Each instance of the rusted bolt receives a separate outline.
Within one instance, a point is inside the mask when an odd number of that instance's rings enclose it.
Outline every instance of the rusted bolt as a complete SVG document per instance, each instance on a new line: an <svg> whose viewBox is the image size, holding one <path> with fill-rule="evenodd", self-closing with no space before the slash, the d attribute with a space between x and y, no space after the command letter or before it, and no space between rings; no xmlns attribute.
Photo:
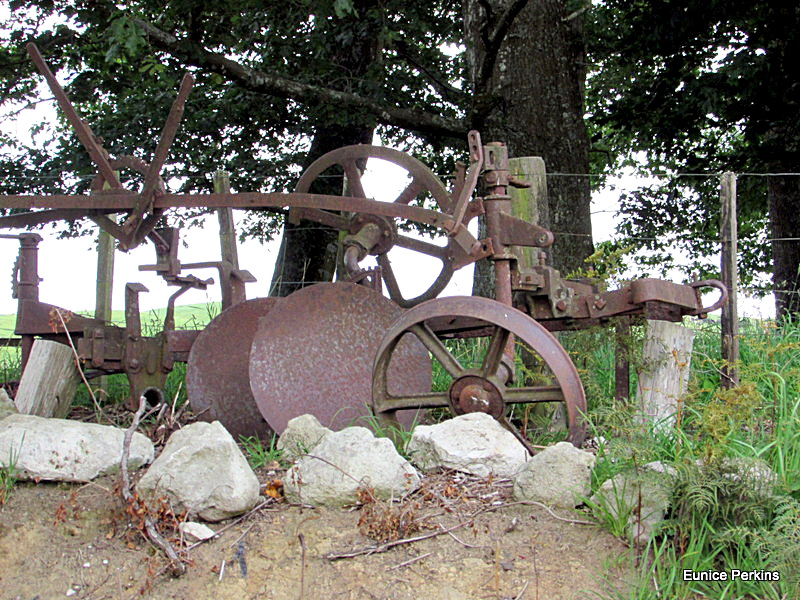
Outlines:
<svg viewBox="0 0 800 600"><path fill-rule="evenodd" d="M138 369L140 366L140 362L138 359L134 358L128 362L130 368L133 369Z"/></svg>
<svg viewBox="0 0 800 600"><path fill-rule="evenodd" d="M530 275L526 275L525 277L525 281L527 282L531 282L532 280L532 276Z"/></svg>
<svg viewBox="0 0 800 600"><path fill-rule="evenodd" d="M567 308L567 304L565 300L559 300L556 304L557 311L558 310L564 312Z"/></svg>

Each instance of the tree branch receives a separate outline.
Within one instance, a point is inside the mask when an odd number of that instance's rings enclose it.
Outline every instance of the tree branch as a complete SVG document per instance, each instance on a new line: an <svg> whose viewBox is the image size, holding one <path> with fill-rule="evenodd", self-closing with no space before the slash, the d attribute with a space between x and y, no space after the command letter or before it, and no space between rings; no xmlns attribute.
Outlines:
<svg viewBox="0 0 800 600"><path fill-rule="evenodd" d="M135 18L134 22L146 33L154 46L169 53L193 66L221 74L248 90L294 100L305 104L329 104L351 109L356 108L372 116L381 124L396 126L422 133L464 140L468 128L465 121L445 118L437 115L381 104L371 99L355 94L302 83L250 68L220 54L208 51L201 45L190 40L174 36L141 19Z"/></svg>
<svg viewBox="0 0 800 600"><path fill-rule="evenodd" d="M427 77L431 84L435 86L444 97L453 102L463 102L465 95L464 91L454 87L449 84L430 68L426 66L423 62L413 51L408 44L401 40L397 40L393 45L395 52L413 67L417 69Z"/></svg>
<svg viewBox="0 0 800 600"><path fill-rule="evenodd" d="M484 40L486 46L485 51L484 59L481 65L479 80L480 86L477 90L483 90L491 77L495 66L500 49L513 22L522 10L527 4L529 0L513 0L499 18L498 21ZM489 16L487 11L487 20L488 22Z"/></svg>

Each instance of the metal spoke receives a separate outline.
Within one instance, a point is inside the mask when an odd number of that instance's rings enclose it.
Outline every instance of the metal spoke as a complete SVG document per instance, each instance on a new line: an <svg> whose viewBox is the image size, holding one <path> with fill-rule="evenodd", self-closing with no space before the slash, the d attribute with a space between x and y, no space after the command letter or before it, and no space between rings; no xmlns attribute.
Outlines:
<svg viewBox="0 0 800 600"><path fill-rule="evenodd" d="M423 184L418 179L414 178L404 190L400 194L396 199L394 203L407 204L417 196L424 188Z"/></svg>
<svg viewBox="0 0 800 600"><path fill-rule="evenodd" d="M444 407L448 406L448 398L446 392L428 392L426 393L396 396L387 393L386 398L382 400L377 408L380 411L388 410L417 409Z"/></svg>
<svg viewBox="0 0 800 600"><path fill-rule="evenodd" d="M516 388L506 388L504 392L504 399L507 404L534 403L535 402L564 402L564 395L560 386L553 385L547 386L535 386Z"/></svg>
<svg viewBox="0 0 800 600"><path fill-rule="evenodd" d="M464 368L454 356L449 351L443 343L424 322L416 324L409 328L409 332L414 334L433 356L437 360L452 377L456 378L460 376L464 373Z"/></svg>
<svg viewBox="0 0 800 600"><path fill-rule="evenodd" d="M497 419L500 424L514 435L526 449L532 457L535 453L535 449L527 438L515 427L509 422L505 416L503 416Z"/></svg>
<svg viewBox="0 0 800 600"><path fill-rule="evenodd" d="M355 160L349 160L343 166L347 180L348 194L353 197L366 198L366 197L361 180L361 172L357 165Z"/></svg>
<svg viewBox="0 0 800 600"><path fill-rule="evenodd" d="M496 324L493 331L488 349L481 366L481 376L486 377L496 374L501 363L509 339L510 333L508 330Z"/></svg>

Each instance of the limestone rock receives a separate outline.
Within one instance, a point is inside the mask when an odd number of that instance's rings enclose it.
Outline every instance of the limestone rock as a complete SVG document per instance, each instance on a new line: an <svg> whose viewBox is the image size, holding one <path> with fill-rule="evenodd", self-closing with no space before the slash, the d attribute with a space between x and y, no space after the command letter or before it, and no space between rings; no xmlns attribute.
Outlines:
<svg viewBox="0 0 800 600"><path fill-rule="evenodd" d="M568 442L561 442L547 448L530 459L514 481L513 495L516 500L541 502L550 506L573 508L582 501L581 497L587 496L591 490L591 472L596 460L595 455L578 449Z"/></svg>
<svg viewBox="0 0 800 600"><path fill-rule="evenodd" d="M215 536L216 532L206 525L204 524L192 521L187 521L179 524L179 530L186 536L192 539L199 540L206 540Z"/></svg>
<svg viewBox="0 0 800 600"><path fill-rule="evenodd" d="M5 389L0 387L0 420L11 414L18 414L19 411L13 401L8 395Z"/></svg>
<svg viewBox="0 0 800 600"><path fill-rule="evenodd" d="M302 456L287 473L284 481L286 498L291 502L330 506L342 506L355 503L358 499L358 488L371 488L378 499L399 498L416 489L420 482L420 476L410 463L399 455L391 441L386 438L377 438L365 427L349 427L340 431L327 433L314 448L312 453Z"/></svg>
<svg viewBox="0 0 800 600"><path fill-rule="evenodd" d="M675 469L659 461L644 464L636 473L632 470L621 473L603 483L590 500L596 514L600 517L604 512L616 519L628 516L628 525L629 537L637 546L644 546L652 536L658 526L662 522L669 507Z"/></svg>
<svg viewBox="0 0 800 600"><path fill-rule="evenodd" d="M311 451L326 434L332 431L321 425L316 417L310 414L304 414L289 420L286 428L280 436L277 443L277 448L282 451L282 458L291 464L305 454Z"/></svg>
<svg viewBox="0 0 800 600"><path fill-rule="evenodd" d="M143 498L166 497L176 510L184 510L207 521L218 521L246 512L257 504L259 493L259 482L232 437L218 420L211 423L201 422L193 423L173 433L159 456L137 484L137 490Z"/></svg>
<svg viewBox="0 0 800 600"><path fill-rule="evenodd" d="M526 450L513 434L501 426L494 418L487 414L477 412L462 415L435 425L428 426L420 425L415 428L406 449L412 462L422 470L430 470L440 467L452 469L484 477L493 474L500 477L513 477L524 467L529 457Z"/></svg>
<svg viewBox="0 0 800 600"><path fill-rule="evenodd" d="M0 421L0 464L7 466L12 463L18 472L17 478L81 482L89 481L101 475L118 471L122 454L124 431L115 427L89 423L19 414L13 414ZM154 450L152 442L144 435L136 432L132 439L128 464L129 469L136 469L153 460Z"/></svg>

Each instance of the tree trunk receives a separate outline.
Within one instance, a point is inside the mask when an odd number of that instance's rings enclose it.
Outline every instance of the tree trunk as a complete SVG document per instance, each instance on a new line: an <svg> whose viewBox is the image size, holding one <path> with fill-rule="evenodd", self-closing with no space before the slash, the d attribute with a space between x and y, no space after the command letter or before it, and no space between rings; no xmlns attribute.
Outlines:
<svg viewBox="0 0 800 600"><path fill-rule="evenodd" d="M800 231L800 176L768 176L768 201L772 242L773 268L773 278L776 312L777 317L790 317L795 318L800 311L800 242L798 238Z"/></svg>
<svg viewBox="0 0 800 600"><path fill-rule="evenodd" d="M303 221L293 226L287 220L273 275L270 296L285 296L309 284L333 280L336 271L337 232L318 223ZM319 26L329 28L327 34L330 65L342 72L339 86L368 96L369 90L362 89L366 74L380 58L380 6L376 0L353 0L353 15L320 22ZM303 167L304 169L324 154L346 145L371 143L375 125L374 120L354 111L345 112L339 107L329 107L322 110L317 117L314 137ZM313 193L340 195L343 193L342 178L319 178L309 190ZM349 42L341 43L345 38Z"/></svg>
<svg viewBox="0 0 800 600"><path fill-rule="evenodd" d="M336 271L336 262L338 238L337 231L315 222L301 221L298 225L293 225L286 220L282 240L276 263L269 296L286 296L294 291L313 283L331 281ZM303 168L306 168L318 158L326 153L346 145L371 142L374 129L370 127L348 126L318 127ZM337 177L317 179L310 188L311 193L338 195L343 193L343 179Z"/></svg>
<svg viewBox="0 0 800 600"><path fill-rule="evenodd" d="M582 17L568 11L567 2L560 0L519 1L511 0L466 0L465 5L465 30L474 96L474 103L470 114L472 127L481 131L484 142L496 140L506 142L511 157L539 156L544 159L549 176L547 206L538 212L549 215L549 220L539 223L555 232L556 241L549 253L552 264L565 274L583 267L583 260L594 251L591 236L589 172L589 140L583 120L584 104L585 57ZM476 281L487 276L484 267L476 267Z"/></svg>

